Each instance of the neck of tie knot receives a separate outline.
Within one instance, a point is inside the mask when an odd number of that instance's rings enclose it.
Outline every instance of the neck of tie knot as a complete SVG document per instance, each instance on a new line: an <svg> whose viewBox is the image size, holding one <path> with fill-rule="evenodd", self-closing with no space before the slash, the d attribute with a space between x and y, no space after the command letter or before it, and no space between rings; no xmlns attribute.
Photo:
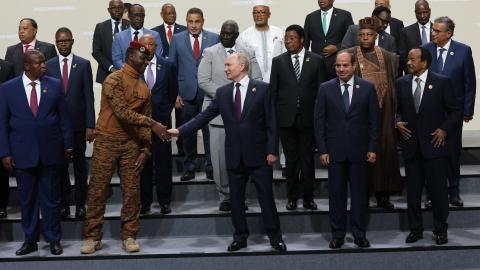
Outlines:
<svg viewBox="0 0 480 270"><path fill-rule="evenodd" d="M35 87L37 83L33 81L29 84L33 87Z"/></svg>
<svg viewBox="0 0 480 270"><path fill-rule="evenodd" d="M172 25L167 25L167 28L170 29L172 28Z"/></svg>
<svg viewBox="0 0 480 270"><path fill-rule="evenodd" d="M228 49L228 53L230 54L234 53L234 50L232 49Z"/></svg>
<svg viewBox="0 0 480 270"><path fill-rule="evenodd" d="M420 79L422 78L417 77L415 80L418 85L422 80Z"/></svg>
<svg viewBox="0 0 480 270"><path fill-rule="evenodd" d="M439 50L440 54L443 54L444 50L445 51L447 50L444 48L440 48Z"/></svg>
<svg viewBox="0 0 480 270"><path fill-rule="evenodd" d="M67 63L68 62L68 58L64 58L63 61L65 63Z"/></svg>
<svg viewBox="0 0 480 270"><path fill-rule="evenodd" d="M348 90L348 87L351 86L347 83L344 83L343 85L346 90Z"/></svg>
<svg viewBox="0 0 480 270"><path fill-rule="evenodd" d="M192 34L192 36L196 39L198 39L199 35L200 34Z"/></svg>
<svg viewBox="0 0 480 270"><path fill-rule="evenodd" d="M297 53L295 56L294 54L294 57L297 61L299 59L299 55Z"/></svg>
<svg viewBox="0 0 480 270"><path fill-rule="evenodd" d="M236 88L240 88L241 84L240 83L236 83L235 86Z"/></svg>

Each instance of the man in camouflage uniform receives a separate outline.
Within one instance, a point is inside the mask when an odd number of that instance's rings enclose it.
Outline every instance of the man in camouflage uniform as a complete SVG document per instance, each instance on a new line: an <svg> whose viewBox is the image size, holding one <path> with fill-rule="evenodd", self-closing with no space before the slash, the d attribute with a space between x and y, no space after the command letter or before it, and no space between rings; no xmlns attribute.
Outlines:
<svg viewBox="0 0 480 270"><path fill-rule="evenodd" d="M107 77L103 84L101 102L101 107L95 131L95 139L92 162L92 167L87 206L87 218L84 229L85 241L81 249L81 254L89 254L101 249L102 230L108 190L111 179L117 165L120 177L123 203L121 211L122 226L121 230L122 246L127 252L137 252L141 248L135 241L139 226L140 198L139 177L146 157L150 155L151 135L152 131L163 139L167 139L165 126L151 119L151 101L150 92L146 84L140 77L147 65L149 52L144 46L134 40L126 51L126 64L118 71L114 72Z"/></svg>

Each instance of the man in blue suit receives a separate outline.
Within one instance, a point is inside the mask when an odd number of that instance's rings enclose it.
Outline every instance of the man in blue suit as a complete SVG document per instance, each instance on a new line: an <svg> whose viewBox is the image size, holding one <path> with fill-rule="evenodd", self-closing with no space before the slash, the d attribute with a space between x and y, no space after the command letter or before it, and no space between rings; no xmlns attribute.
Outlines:
<svg viewBox="0 0 480 270"><path fill-rule="evenodd" d="M88 188L87 184L88 174L88 165L85 157L86 141L93 142L94 137L95 117L92 71L89 61L72 53L72 47L74 43L72 32L68 28L62 27L57 30L55 35L56 45L60 55L46 61L47 71L46 75L60 79L62 81L69 114L72 124L74 132L74 144L73 163L75 183L75 203L76 207L75 214L75 218L84 218L86 213L85 206ZM70 199L71 187L67 161L63 169L63 176L60 180L61 194L61 203L62 207L60 211L62 218L67 218L70 214Z"/></svg>
<svg viewBox="0 0 480 270"><path fill-rule="evenodd" d="M315 107L314 122L316 141L321 163L328 168L329 202L330 220L332 232L332 239L328 247L335 249L339 248L343 245L346 232L347 202L347 180L350 180L351 203L350 224L355 244L362 248L369 247L370 244L366 237L366 232L368 204L368 169L367 162L375 163L379 139L380 113L376 91L373 84L354 75L356 64L353 55L348 52L344 51L337 54L335 67L338 77L321 84L317 95Z"/></svg>
<svg viewBox="0 0 480 270"><path fill-rule="evenodd" d="M203 29L204 19L202 10L195 8L190 8L187 13L187 30L175 35L170 45L169 58L177 68L178 78L179 94L176 101L175 108L182 108L182 121L186 122L192 119L201 111L204 97L204 93L199 89L197 77L198 67L202 58L202 53L204 49L212 46L219 42L219 36L216 34ZM187 181L195 178L197 134L191 134L183 138L184 150L185 154L184 167L184 174L181 178L182 181ZM208 127L206 124L202 129L203 138L205 153L205 170L208 178L213 180L213 175L210 157L209 144Z"/></svg>
<svg viewBox="0 0 480 270"><path fill-rule="evenodd" d="M15 167L22 217L22 227L25 234L25 241L20 249L16 251L16 255L24 255L38 250L37 244L39 240L40 222L40 213L43 221L42 226L44 239L50 243L50 250L53 255L60 255L63 251L60 244L61 234L59 211L59 189L58 185L59 169L65 162L65 156L70 155L73 149L73 134L68 113L61 82L55 78L44 76L46 70L45 59L42 53L36 50L28 50L24 56L24 74L0 85L0 155L4 167L10 171Z"/></svg>
<svg viewBox="0 0 480 270"><path fill-rule="evenodd" d="M156 54L160 56L163 52L160 38L158 32L144 28L145 9L142 5L138 4L134 4L130 7L129 11L130 27L127 29L115 34L114 40L112 46L112 61L115 69L119 70L125 62L126 51L129 46L131 41L138 41L141 37L143 35L147 33L152 34L155 38L158 45L157 47Z"/></svg>
<svg viewBox="0 0 480 270"><path fill-rule="evenodd" d="M172 63L164 58L155 55L157 45L154 37L150 34L144 34L139 41L150 51L149 60L149 64L144 72L143 77L149 89L151 90L152 118L171 129L171 114L178 92L177 82ZM141 214L146 214L150 211L150 207L153 200L152 194L153 184L155 182L157 198L162 215L172 212L170 207L172 190L172 151L170 142L162 140L156 136L152 136L151 157L146 160L141 176L140 184L141 196Z"/></svg>
<svg viewBox="0 0 480 270"><path fill-rule="evenodd" d="M248 78L249 58L242 53L233 53L225 60L225 71L228 79L234 81L221 87L216 91L216 95L208 107L194 118L177 129L172 129L168 132L174 136L184 136L194 133L218 115L222 115L226 136L225 141L226 159L231 197L231 204L232 220L234 228L234 241L228 246L228 251L236 251L247 246L248 230L245 213L245 190L247 181L251 178L256 187L266 233L270 239L271 246L278 251L286 251L286 246L282 239L279 220L274 199L272 187L273 176L272 165L278 158L278 139L275 109L270 93L268 84Z"/></svg>
<svg viewBox="0 0 480 270"><path fill-rule="evenodd" d="M474 64L472 56L472 51L469 46L451 39L454 33L455 23L448 17L440 17L435 19L432 28L432 42L423 46L430 51L433 58L432 64L429 70L444 75L451 79L453 86L452 90L460 105L463 112L463 120L466 123L473 119L476 89L476 76ZM453 206L462 207L464 203L460 197L459 183L460 185L460 157L462 146L462 136L463 122L461 122L456 129L451 131L448 136L450 152L448 176L449 186L449 201Z"/></svg>
<svg viewBox="0 0 480 270"><path fill-rule="evenodd" d="M448 159L449 153L447 136L461 124L462 112L453 92L451 80L428 70L432 61L432 56L426 48L417 48L409 51L407 64L410 74L398 79L396 83L398 107L398 119L396 126L401 136L399 142L405 162L405 169L407 181L407 198L410 233L406 239L406 243L413 243L423 238L423 226L421 208L422 187L426 184L432 202L435 242L440 245L448 243L447 234L447 218L449 213L448 204L447 175Z"/></svg>

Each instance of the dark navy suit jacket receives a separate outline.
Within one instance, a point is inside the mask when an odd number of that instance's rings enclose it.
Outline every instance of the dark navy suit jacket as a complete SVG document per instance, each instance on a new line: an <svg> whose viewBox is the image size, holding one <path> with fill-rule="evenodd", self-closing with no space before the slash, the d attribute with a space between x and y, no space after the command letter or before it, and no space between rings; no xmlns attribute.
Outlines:
<svg viewBox="0 0 480 270"><path fill-rule="evenodd" d="M275 108L271 98L268 84L261 81L251 79L249 83L240 120L237 119L234 110L234 87L233 83L228 84L219 88L216 93L216 96L207 108L190 121L179 127L180 135L189 134L199 129L205 125L216 116L221 115L223 120L226 134L225 146L226 160L226 164L228 169L238 168L242 162L246 167L257 167L266 165L266 158L268 154L278 155L278 140Z"/></svg>
<svg viewBox="0 0 480 270"><path fill-rule="evenodd" d="M24 48L21 42L14 45L8 47L5 56L5 60L13 64L14 68L14 72L15 76L22 75L24 70L23 67L24 62L23 60L24 54L23 52ZM35 45L35 49L38 50L44 54L45 60L49 60L57 55L57 53L54 45L49 43L36 40Z"/></svg>
<svg viewBox="0 0 480 270"><path fill-rule="evenodd" d="M167 33L165 32L164 23L150 30L156 31L159 33L163 48L162 57L167 57L168 59L170 45L167 38ZM174 30L173 28L173 33L176 34L184 31L187 30L186 26L185 26L175 23Z"/></svg>
<svg viewBox="0 0 480 270"><path fill-rule="evenodd" d="M79 132L84 132L86 128L95 128L95 113L94 104L93 83L91 66L89 61L73 54L73 56L65 98L67 103L67 108L70 116L74 131ZM59 62L59 55L47 61L47 75L60 79L62 78L61 69Z"/></svg>
<svg viewBox="0 0 480 270"><path fill-rule="evenodd" d="M353 93L348 112L345 111L339 79L335 78L321 84L316 99L314 120L315 134L316 141L319 154L330 154L330 161L340 162L344 161L357 162L367 161L367 152L376 152L379 140L380 115L377 96L375 88L373 84L356 76L355 75L354 80Z"/></svg>
<svg viewBox="0 0 480 270"><path fill-rule="evenodd" d="M433 59L432 63L430 67L430 71L437 72L450 78L452 82L455 96L459 102L463 109L463 116L473 116L474 112L476 89L476 76L473 58L472 55L472 51L470 47L462 43L452 40L444 63L444 68L442 72L437 64L437 45L431 42L423 46L428 49L432 55Z"/></svg>
<svg viewBox="0 0 480 270"><path fill-rule="evenodd" d="M0 157L12 156L15 159L16 167L22 169L36 167L40 162L44 166L65 164L64 149L73 149L73 135L61 82L57 79L51 77L45 76L41 78L40 101L37 116L34 117L29 106L22 80L22 76L18 76L0 86Z"/></svg>
<svg viewBox="0 0 480 270"><path fill-rule="evenodd" d="M431 142L432 138L432 134L438 127L448 133L454 129L462 120L462 113L459 105L452 91L452 85L451 80L444 76L429 71L427 78L420 105L418 115L415 110L412 89L412 83L413 75L410 74L398 79L396 83L397 97L397 111L399 120L403 122L408 122L407 126L412 132L412 137L406 141L399 135L399 144L402 149L405 158L412 158L417 150L418 147L425 158L434 158L445 157L449 155L447 146L435 148Z"/></svg>

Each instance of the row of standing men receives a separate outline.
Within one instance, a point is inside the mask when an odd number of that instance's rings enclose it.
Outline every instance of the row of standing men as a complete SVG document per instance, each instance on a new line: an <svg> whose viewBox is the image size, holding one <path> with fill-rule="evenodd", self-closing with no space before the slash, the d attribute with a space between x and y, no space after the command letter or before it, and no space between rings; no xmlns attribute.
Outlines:
<svg viewBox="0 0 480 270"><path fill-rule="evenodd" d="M182 42L178 33L173 40L173 33L178 27L175 23L171 34L170 34L168 25L173 25L168 23L159 27L159 32L165 31L161 36L154 32L150 33L155 37L157 45L157 55L160 55L162 51L161 40L168 39L167 46L163 45L163 52L170 44L169 60L174 62L178 73L177 77L179 81L169 80L174 82L165 83L169 89L168 85L173 86L178 83L179 94L178 97L170 91L162 91L159 98L164 101L165 108L172 107L174 99L177 107L182 107L187 120L197 114L200 110L203 99L198 88L207 92L208 82L212 82L216 78L220 78L227 82L229 81L223 75L213 76L218 69L219 63L214 64L216 54L216 50L220 48L224 58L230 53L228 49L252 54L258 57L249 57L253 63L249 72L255 76L262 76L267 73L261 67L269 69L269 61L261 61L261 54L265 59L273 49L282 50L283 33L273 33L276 28L267 24L270 13L268 4L262 3L253 7L253 14L256 25L248 29L242 34L244 38L237 41L238 33L238 26L233 22L228 22L223 25L220 37L221 42L211 48L208 48L207 42L216 43L215 34L209 32L202 29L203 23L203 14L199 11L187 14L187 24L188 30L184 36L191 39L190 43ZM326 44L321 50L323 57L318 63L314 64L317 59L315 55L311 57L308 51L301 50L296 52L292 50L291 42L287 41L287 35L285 35L285 46L288 51L284 56L296 55L298 54L301 61L296 60L286 61L281 57L275 58L271 64L271 89L273 89L273 94L278 102L277 110L279 127L279 133L284 146L285 153L287 160L288 200L287 209L292 210L296 208L297 201L300 196L304 197L303 203L305 208L314 209L316 208L313 198L313 164L313 134L312 130L313 124L313 100L315 100L316 91L310 91L322 82L328 79L330 71L328 61L335 60L334 53L330 55L332 48ZM354 63L358 63L357 72L360 76L375 82L376 90L379 97L379 104L382 109L382 134L381 138L395 138L393 128L385 128L395 126L390 117L385 117L386 112L392 113L393 104L395 101L395 97L392 92L394 81L398 68L398 60L395 60L395 56L377 48L373 45L363 45L370 42L365 34L365 41L359 38L361 46L352 51L353 55L359 59ZM113 41L112 60L112 65L107 66L107 70L114 71L116 67L120 67L124 60L123 54L119 57L116 53L126 51L125 45L131 40L138 39L141 35L150 32L143 28L143 19L145 15L143 7L138 5L134 5L130 15L132 26L130 30L121 32ZM319 1L320 9L325 12L331 11L336 20L329 19L332 25L323 27L319 31L314 29L318 24L309 25L315 20L316 12L309 15L306 20L305 27L305 31L301 30L296 31L298 36L302 38L301 46L297 48L303 48L305 44L312 43L312 51L317 44L311 37L319 34L323 34L325 39L328 35L337 35L340 31L333 31L334 26L333 22L337 23L337 20L344 16L344 24L348 26L348 21L352 19L348 12L338 9L332 7L333 1ZM154 155L152 159L155 165L156 171L157 197L162 198L166 198L165 202L160 202L162 213L168 213L170 209L169 193L171 193L171 158L169 158L170 162L170 168L164 166L163 171L157 166L165 164L163 161L164 155L158 155L155 158L155 153L164 153L168 152L167 156L170 156L171 150L168 143L158 141L156 146L163 147L165 152L156 152L154 139L152 151ZM218 160L215 164L218 164L218 170L213 169L213 173L217 172L218 177L212 176L217 182L221 200L220 209L229 211L231 202L228 199L228 188L225 179L228 179L227 175L220 176L220 174L227 171L225 167L224 149L215 149ZM363 22L363 25L371 25L365 28L371 28L380 34L379 39L373 39L374 45L378 41L379 47L384 37L388 35L382 27L388 26L390 12L388 8L382 7L376 8L373 13L373 18ZM198 70L198 84L200 88L194 87L195 91L192 93L191 83L187 75L192 74L190 69L198 67L189 67L189 59L185 59L185 49L192 51L191 55L196 62L200 64ZM432 36L447 35L446 41L449 42L454 30L452 22L444 18L437 23L439 27L443 27L443 29L436 29L430 24ZM60 53L64 56L73 56L67 51L62 51L62 45L66 45L70 44L70 53L73 42L73 38L71 32L67 31L59 31L56 36L57 44ZM394 181L387 186L383 183L383 189L376 189L377 201L380 206L388 208L393 207L388 200L388 196L391 191L392 184L399 184ZM386 157L379 157L374 166L384 163L384 167L380 169L380 173L384 170L393 174L392 179L399 178L398 167L398 161L393 161L393 166L389 168L385 168L386 165L392 165ZM120 1L111 1L109 10L113 20L108 20L102 24L110 24L110 37L112 32L118 31L122 27L114 22L114 12L121 9L115 6ZM144 170L143 174L150 174L150 181L147 181L147 186L141 185L146 194L150 193L150 202L143 202L143 198L149 196L142 196L142 212L148 212L151 202L151 188L152 170ZM225 137L222 124L214 124L215 121L210 123L210 131L213 130L215 146L221 146L218 140ZM417 25L421 23L418 14L423 14L421 10L428 10L428 16L430 11L427 1L418 1L416 4L416 14L419 21ZM89 124L84 130L80 130L79 142L85 145L84 138L91 138L89 135L94 124ZM164 172L170 170L170 184L165 187L160 186L159 176ZM297 81L285 81L284 77L277 75L287 71L291 71L293 66L294 75L298 76ZM455 192L455 186L451 184L450 187L453 191L450 194L450 201L459 204L461 201L458 195L458 184ZM162 67L166 67L167 72L165 75L169 76L169 66L168 62L163 63L164 60L160 56L155 64L158 70L163 70ZM166 15L164 19L170 17L175 22L172 10L173 6L167 4L162 10L162 14ZM474 106L471 100L472 94L472 88L459 90L466 92L465 99L466 106ZM469 53L471 59L471 52L468 47L464 47L460 46L462 50L466 50L466 52L454 52L460 57L464 56L468 65L470 59L468 59ZM187 180L191 179L194 171L186 161L186 171L182 179ZM157 119L163 123L169 124L169 115L162 111ZM254 44L246 44L239 41L244 40L259 40L266 43L265 46ZM309 74L309 68L304 68L304 64L311 61L316 70ZM392 142L380 140L381 149L388 154L383 148L390 146ZM84 209L79 199L80 205L77 200L77 212L80 217ZM98 23L94 34L97 38L97 46L101 27ZM62 66L62 62L57 59L55 63L61 63L47 70L55 70ZM76 69L81 64L71 62L67 67ZM144 77L148 84L150 73L146 70ZM358 32L358 27L355 31L354 27L349 26L345 32L354 31ZM454 56L447 50L446 55L435 59L444 59L450 55ZM189 15L197 15L197 20L189 20ZM66 74L57 70L56 77L64 79L59 75ZM380 72L384 64L388 74ZM221 82L216 86L212 84L214 90L225 83ZM467 113L471 108L463 110L466 112L465 117L472 117ZM186 44L190 44L191 48L181 48ZM209 98L207 93L206 101L213 98L213 94ZM297 93L293 91L286 91L286 89L296 89ZM76 187L76 192L81 192L81 188L80 183L78 191ZM258 35L259 39L253 39L252 36ZM422 43L424 39L424 35L420 35ZM204 88L202 85L203 77L205 79ZM206 48L203 54L203 60L201 50ZM438 69L434 71L442 71L446 68ZM68 78L69 82L64 88L70 85L70 78ZM86 168L85 171L85 186L86 188ZM347 34L341 38L345 41ZM327 21L328 15L323 14L325 18ZM251 48L256 49L256 52L252 52ZM209 41L208 39L209 35L213 38ZM168 196L163 196L162 192L166 193ZM471 61L471 68L473 68L473 61ZM154 96L154 92L151 86L152 92L152 96ZM120 65L114 61L119 60ZM95 48L95 36L94 38L94 50ZM257 75L254 74L257 67ZM244 49L240 46L246 45ZM472 70L468 70L465 72L472 72ZM385 175L385 172L378 175ZM222 73L222 68L220 68L220 73ZM165 85L163 85L163 90L165 90ZM67 101L68 99L68 89L67 91ZM213 154L211 159L215 159ZM395 158L393 154L389 156ZM222 184L220 179L224 179ZM27 20L27 23L33 23ZM433 39L434 45L437 45ZM258 61L257 66L254 63ZM73 121L76 123L82 121ZM454 145L453 142L448 145ZM383 181L385 184L389 181ZM199 37L195 37L198 33ZM99 72L97 72L97 80ZM142 180L142 184L146 182ZM220 67L223 67L221 62Z"/></svg>

